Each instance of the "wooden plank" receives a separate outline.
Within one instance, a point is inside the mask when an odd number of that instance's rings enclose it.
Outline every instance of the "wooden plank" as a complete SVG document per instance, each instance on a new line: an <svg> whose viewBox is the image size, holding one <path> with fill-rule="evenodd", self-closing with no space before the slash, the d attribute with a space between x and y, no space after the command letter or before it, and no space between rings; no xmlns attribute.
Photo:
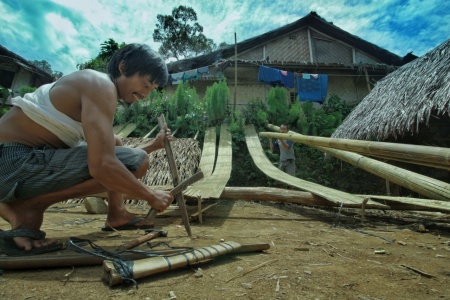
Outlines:
<svg viewBox="0 0 450 300"><path fill-rule="evenodd" d="M188 196L195 197L201 197L201 187L205 181L207 181L211 176L213 172L215 163L216 155L216 127L211 127L206 130L205 135L203 148L201 157L199 165L199 169L203 172L204 178L198 182L191 186L186 189L183 193Z"/></svg>
<svg viewBox="0 0 450 300"><path fill-rule="evenodd" d="M169 139L167 137L164 139L164 143L166 154L169 164L172 177L173 186L176 187L181 181L179 177L178 172ZM190 238L192 238L192 233L189 222L189 218L187 212L185 201L182 193L178 193L175 197L177 201L178 206L180 207L180 211L185 228ZM166 125L164 114L161 114L158 118L158 122L161 129Z"/></svg>
<svg viewBox="0 0 450 300"><path fill-rule="evenodd" d="M306 181L296 177L289 175L275 167L272 163L266 156L262 147L257 133L253 125L247 125L245 129L246 143L251 156L256 166L264 173L268 176L278 181L288 184L316 195L334 203L338 204L342 203L349 207L361 207L364 197L354 195L330 188L314 183ZM369 204L373 207L384 208L388 208L388 206L374 202L369 200Z"/></svg>
<svg viewBox="0 0 450 300"><path fill-rule="evenodd" d="M116 134L123 138L128 137L131 133L131 132L135 130L137 126L135 123L129 123L124 127L117 133Z"/></svg>
<svg viewBox="0 0 450 300"><path fill-rule="evenodd" d="M114 135L115 133L116 135L127 125L120 124L122 125L115 125L113 128Z"/></svg>
<svg viewBox="0 0 450 300"><path fill-rule="evenodd" d="M202 181L198 182L183 194L196 197L200 196L203 199L219 199L227 183L231 176L232 162L232 147L231 134L227 125L221 125L219 147L214 170L210 177L205 177Z"/></svg>

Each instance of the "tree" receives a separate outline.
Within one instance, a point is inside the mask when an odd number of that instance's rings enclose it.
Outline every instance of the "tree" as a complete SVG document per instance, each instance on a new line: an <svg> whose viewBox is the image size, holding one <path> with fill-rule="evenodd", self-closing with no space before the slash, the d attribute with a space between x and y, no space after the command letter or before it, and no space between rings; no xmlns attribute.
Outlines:
<svg viewBox="0 0 450 300"><path fill-rule="evenodd" d="M59 71L53 71L51 65L45 60L37 61L39 60L33 60L28 62L39 68L52 75L54 79L58 79L62 77L63 75L63 73Z"/></svg>
<svg viewBox="0 0 450 300"><path fill-rule="evenodd" d="M126 45L123 41L120 45L113 39L109 38L108 40L104 41L101 45L100 51L98 55L94 58L84 63L77 64L77 68L80 70L87 69L91 69L96 70L102 72L107 72L107 66L111 58L115 52Z"/></svg>
<svg viewBox="0 0 450 300"><path fill-rule="evenodd" d="M153 38L155 42L161 42L162 44L159 49L159 53L166 59L172 57L177 59L190 57L209 52L213 50L216 46L212 39L207 38L203 33L203 27L197 22L197 14L192 8L180 5L178 8L174 8L171 15L157 15L158 24L157 24L153 34Z"/></svg>
<svg viewBox="0 0 450 300"><path fill-rule="evenodd" d="M109 61L112 57L115 52L124 46L125 46L125 43L122 43L120 46L115 40L111 38L101 44L101 50L98 56L99 57L105 60Z"/></svg>

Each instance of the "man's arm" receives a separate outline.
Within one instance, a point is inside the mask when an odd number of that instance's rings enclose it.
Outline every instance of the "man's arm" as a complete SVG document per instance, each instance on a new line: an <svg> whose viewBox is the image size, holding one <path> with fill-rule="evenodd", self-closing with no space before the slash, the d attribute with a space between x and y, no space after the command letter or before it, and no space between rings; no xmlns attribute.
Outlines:
<svg viewBox="0 0 450 300"><path fill-rule="evenodd" d="M112 191L133 196L148 201L151 206L158 210L164 210L173 198L169 193L160 193L151 189L139 181L117 158L115 154L115 138L112 129L112 124L117 101L117 97L114 85L101 79L93 79L92 87L85 89L81 96L81 103L82 107L81 120L85 136L88 146L88 162L90 174L109 190Z"/></svg>
<svg viewBox="0 0 450 300"><path fill-rule="evenodd" d="M282 147L286 150L288 150L292 147L294 143L292 141L284 140L280 139L280 140Z"/></svg>

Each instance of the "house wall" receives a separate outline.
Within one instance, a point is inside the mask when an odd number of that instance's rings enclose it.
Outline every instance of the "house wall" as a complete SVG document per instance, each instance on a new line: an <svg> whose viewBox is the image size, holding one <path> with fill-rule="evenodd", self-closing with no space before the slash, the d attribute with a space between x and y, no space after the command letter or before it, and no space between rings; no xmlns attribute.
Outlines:
<svg viewBox="0 0 450 300"><path fill-rule="evenodd" d="M238 81L236 93L236 109L242 110L249 101L256 99L265 100L271 86L258 82L259 62L265 60L269 63L277 62L279 69L295 72L306 73L319 73L328 75L328 93L326 99L335 94L349 105L357 105L369 92L364 72L358 74L358 70L332 67L332 65L340 65L348 66L363 63L377 64L378 61L344 43L335 40L313 29L304 28L284 36L277 37L263 45L239 54L237 59L248 61L248 66L238 66ZM224 71L230 91L230 106L234 105L235 76L234 65ZM307 63L311 62L309 47L308 34L311 38L312 56L313 63L331 65L327 70L296 67L294 62ZM196 88L200 98L203 99L207 87L212 85L214 81L199 81L191 82ZM287 97L289 101L297 99L296 88L288 89ZM168 93L173 94L177 86L167 88ZM284 67L282 66L286 62L291 62ZM226 59L234 59L233 56Z"/></svg>
<svg viewBox="0 0 450 300"><path fill-rule="evenodd" d="M270 41L264 45L238 55L238 59L247 60L264 60L277 61L301 61L308 62L310 61L307 31L304 29L292 33L286 36L282 36L274 40Z"/></svg>
<svg viewBox="0 0 450 300"><path fill-rule="evenodd" d="M25 86L31 86L32 74L32 73L23 69L20 69L16 74L11 87L12 93L14 97L20 95L19 90L20 87Z"/></svg>

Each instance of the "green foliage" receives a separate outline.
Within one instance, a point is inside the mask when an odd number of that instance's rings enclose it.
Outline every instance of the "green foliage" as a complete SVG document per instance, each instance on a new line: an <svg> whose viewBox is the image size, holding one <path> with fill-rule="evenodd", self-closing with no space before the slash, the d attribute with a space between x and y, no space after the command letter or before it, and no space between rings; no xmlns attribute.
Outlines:
<svg viewBox="0 0 450 300"><path fill-rule="evenodd" d="M177 136L184 135L189 136L190 133L205 129L205 109L204 102L200 101L197 93L195 89L190 87L189 82L184 82L186 83L179 84L171 102L169 113L169 119L172 119L176 120L175 125L178 130Z"/></svg>
<svg viewBox="0 0 450 300"><path fill-rule="evenodd" d="M136 103L130 105L119 101L119 103L115 113L114 121L114 125L124 125L130 123L134 123L138 126L130 135L130 137L141 137L146 135L154 126L158 124L157 119L162 113L166 113L169 108L170 102L165 93L161 93L157 91L153 91L148 97Z"/></svg>
<svg viewBox="0 0 450 300"><path fill-rule="evenodd" d="M4 104L4 101L5 103L10 94L10 90L7 88L0 86L0 97L2 97L2 104Z"/></svg>
<svg viewBox="0 0 450 300"><path fill-rule="evenodd" d="M114 39L111 38L106 41L102 43L99 54L94 58L84 63L77 64L78 70L89 69L95 70L97 71L107 73L107 68L109 61L115 52L126 45L125 43L118 44Z"/></svg>
<svg viewBox="0 0 450 300"><path fill-rule="evenodd" d="M79 70L90 69L106 73L107 71L107 66L109 61L101 58L99 57L98 57L91 59L84 63L77 64L78 71Z"/></svg>
<svg viewBox="0 0 450 300"><path fill-rule="evenodd" d="M108 61L111 59L115 52L126 45L124 42L120 46L114 39L110 38L109 39L101 44L100 52L97 57L102 59Z"/></svg>
<svg viewBox="0 0 450 300"><path fill-rule="evenodd" d="M162 44L159 49L159 52L165 59L173 57L177 59L195 56L212 51L216 46L212 39L207 38L203 33L203 28L197 21L197 13L190 7L181 5L173 9L171 15L157 15L158 25L157 23L153 35L154 41Z"/></svg>
<svg viewBox="0 0 450 300"><path fill-rule="evenodd" d="M37 88L36 87L26 86L21 86L18 90L19 93L22 98L26 93L30 93L34 92Z"/></svg>
<svg viewBox="0 0 450 300"><path fill-rule="evenodd" d="M51 65L45 60L33 60L28 62L43 70L54 77L56 79L58 79L62 77L63 75L63 73L59 71L53 71Z"/></svg>
<svg viewBox="0 0 450 300"><path fill-rule="evenodd" d="M247 124L254 124L259 127L264 127L268 122L267 106L265 105L261 99L257 98L252 100L248 102L248 104L243 110L242 115L244 119Z"/></svg>
<svg viewBox="0 0 450 300"><path fill-rule="evenodd" d="M298 118L296 122L296 126L299 133L306 135L310 134L309 133L309 123L305 112L303 107L299 105Z"/></svg>
<svg viewBox="0 0 450 300"><path fill-rule="evenodd" d="M287 101L287 97L286 90L281 87L274 87L270 89L270 90L267 96L268 107L267 108L269 122L273 124L279 124L286 123L289 113L289 106Z"/></svg>
<svg viewBox="0 0 450 300"><path fill-rule="evenodd" d="M172 98L169 98L165 92L154 91L145 99L131 105L125 104L120 102L116 111L113 125L135 123L137 127L130 136L141 137L146 135L154 126L158 124L157 118L164 113L167 124L173 131L177 129L177 137L191 137L198 131L204 131L206 127L205 117L206 113L204 103L200 99L195 89L190 87L189 83L179 84L176 92Z"/></svg>
<svg viewBox="0 0 450 300"><path fill-rule="evenodd" d="M9 109L10 108L5 107L5 104L10 94L10 92L8 88L3 88L5 87L0 86L0 97L2 98L0 102L0 117L4 115Z"/></svg>
<svg viewBox="0 0 450 300"><path fill-rule="evenodd" d="M349 115L349 113L352 111L353 107L349 105L338 96L334 93L323 105L322 107L326 112L330 114L334 112L339 112L341 115L343 120L344 119Z"/></svg>
<svg viewBox="0 0 450 300"><path fill-rule="evenodd" d="M241 141L245 142L245 127L244 129L245 124L245 120L244 118L239 111L236 111L233 118L232 118L229 126L231 135L232 135L232 140Z"/></svg>
<svg viewBox="0 0 450 300"><path fill-rule="evenodd" d="M208 126L221 124L226 118L228 114L229 90L225 80L218 82L207 88L204 99L206 107L206 111L208 119Z"/></svg>

